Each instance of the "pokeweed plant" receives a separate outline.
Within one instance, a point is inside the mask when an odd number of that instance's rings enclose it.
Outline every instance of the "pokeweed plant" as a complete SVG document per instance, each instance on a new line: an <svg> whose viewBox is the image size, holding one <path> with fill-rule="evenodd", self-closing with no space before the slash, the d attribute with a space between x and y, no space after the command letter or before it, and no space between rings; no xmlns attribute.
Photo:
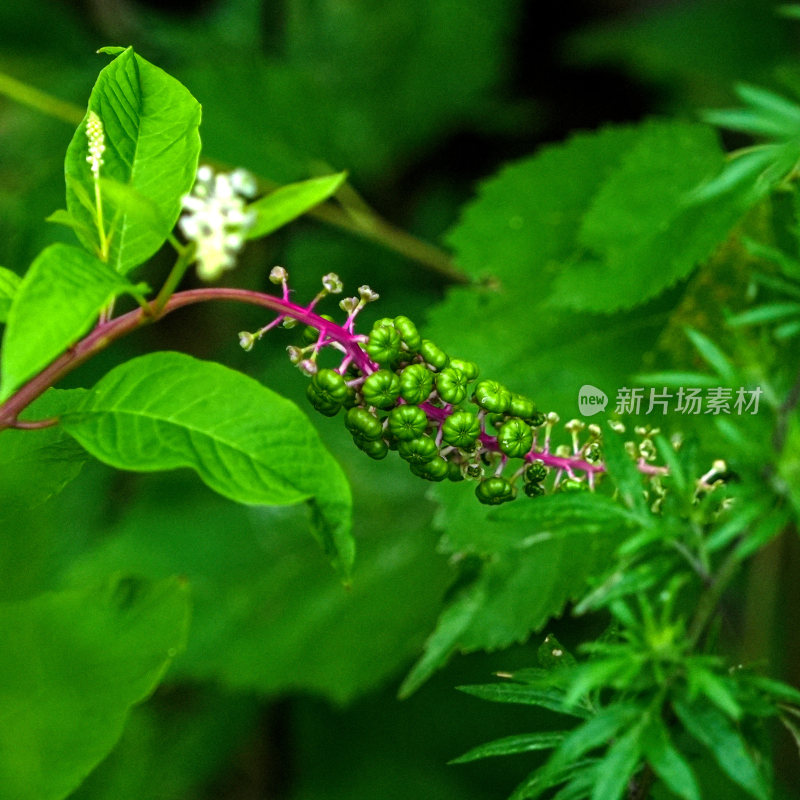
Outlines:
<svg viewBox="0 0 800 800"><path fill-rule="evenodd" d="M322 416L341 416L357 447L376 461L395 451L414 474L437 485L449 515L474 520L463 501L488 509L479 532L451 523L448 548L461 572L423 656L400 687L402 696L415 691L455 650L494 649L524 638L575 599L575 613L595 612L609 622L607 632L573 656L551 635L544 640L538 666L504 675L505 683L463 687L483 699L544 707L576 721L572 727L521 734L478 747L458 760L550 749L554 752L511 796L603 799L677 796L688 800L716 796L693 765L709 754L722 776L756 799L773 796L764 721L778 717L798 739L800 691L736 664L714 649L720 603L742 564L796 521L798 498L795 448L798 383L764 380L774 419L773 451L754 457L746 431L719 424L726 458L701 467L691 441L667 440L655 426L633 425L636 440L625 441L626 425L615 418L596 425L570 419L564 444L559 415L482 371L477 363L438 347L405 315L378 319L368 333L357 331L360 313L379 296L366 284L339 302L340 321L319 311L327 297L344 292L340 277L328 271L317 294L304 305L295 299L283 266L268 272L277 294L225 287L178 290L192 264L201 280L212 281L231 268L247 240L266 235L336 194L346 176L337 174L292 184L260 197L257 182L243 169L224 174L200 165L200 107L183 85L129 49L104 48L115 59L101 73L65 157L66 207L49 218L74 230L80 246L54 244L39 253L23 277L0 268L0 320L5 321L0 378L0 429L9 455L21 464L57 450L71 454L52 461L44 494L55 493L75 476L87 454L118 469L149 471L190 467L213 491L242 504L310 506L312 531L346 583L355 557L349 486L342 470L300 408L253 379L221 365L174 352L154 352L114 367L90 390L55 389L57 381L122 337L191 304L220 301L254 304L273 315L260 329L237 334L247 352L275 327L299 329L288 357L308 379L307 400ZM644 302L707 256L743 212L792 177L777 169L751 186L751 161L746 175L698 176L696 166L713 151L708 128L652 122L637 130L610 130L565 146L603 160L626 157L594 197L580 233L581 260L571 272L545 278L570 310L610 311ZM135 614L99 679L105 710L92 738L67 755L58 743L75 738L69 717L90 708L97 686L60 701L61 731L39 751L57 760L32 788L21 756L4 764L2 787L10 797L64 797L110 749L118 737L128 708L151 692L186 638L188 618L185 582L114 578L108 585L72 594L65 603L91 609L76 635L91 643L94 629ZM788 274L763 276L759 284L793 299L761 305L728 320L732 328L779 321L774 340L787 341L797 333L797 261L779 250L751 242L750 249ZM643 208L625 187L655 160L672 164L675 137L690 156L670 174L663 204ZM526 557L541 544L575 550L569 570L550 576L534 606L508 611L550 567ZM43 637L60 622L49 596L25 609L7 609L9 624ZM174 266L156 291L127 278L168 241L177 252ZM727 386L752 384L709 338L691 333L699 352ZM642 212L637 241L601 226L604 203L621 216ZM651 253L657 280L632 279L622 292L614 281ZM741 95L759 108L795 119L795 109L751 89ZM22 706L35 679L17 676L9 690ZM665 263L666 232L676 227L684 238ZM700 213L712 234L683 236ZM687 380L687 373L645 377L664 386ZM792 163L793 140L779 151L781 166ZM137 304L132 310L115 313L127 297ZM86 668L77 653L73 670Z"/></svg>

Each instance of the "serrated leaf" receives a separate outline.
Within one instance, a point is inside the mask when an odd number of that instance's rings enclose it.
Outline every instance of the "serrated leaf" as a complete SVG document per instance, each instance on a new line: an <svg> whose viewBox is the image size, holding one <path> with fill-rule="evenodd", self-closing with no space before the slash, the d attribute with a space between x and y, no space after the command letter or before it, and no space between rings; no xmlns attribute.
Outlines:
<svg viewBox="0 0 800 800"><path fill-rule="evenodd" d="M6 268L0 267L0 322L5 322L13 299L18 289L21 279L16 273Z"/></svg>
<svg viewBox="0 0 800 800"><path fill-rule="evenodd" d="M673 707L681 722L692 737L709 749L714 758L722 769L733 781L758 800L768 800L769 791L764 778L760 772L741 735L727 718L707 701L698 699L691 703L677 698L673 703Z"/></svg>
<svg viewBox="0 0 800 800"><path fill-rule="evenodd" d="M750 199L737 196L724 197L702 205L687 203L687 195L703 177L715 174L722 167L723 155L715 133L708 126L678 122L650 122L642 128L635 144L596 194L581 224L578 242L586 249L556 280L556 303L562 307L600 312L607 312L639 305L685 277L723 241L749 204Z"/></svg>
<svg viewBox="0 0 800 800"><path fill-rule="evenodd" d="M176 222L181 209L181 198L190 191L194 181L200 149L199 129L200 105L178 81L127 48L101 71L89 100L88 110L97 114L103 123L106 147L99 177L128 186L148 201L148 205L132 202L106 184L103 196L103 217L109 243L107 263L115 270L123 273L144 262L160 248ZM76 223L75 229L81 243L94 254L101 253L94 200L95 190L92 173L87 163L88 141L86 134L87 114L68 147L65 163L67 210ZM149 203L158 210L154 215ZM91 202L91 208L87 208L87 196Z"/></svg>
<svg viewBox="0 0 800 800"><path fill-rule="evenodd" d="M184 644L188 622L188 594L185 582L174 578L154 583L128 577L118 577L103 585L46 594L25 601L0 604L0 626L4 633L4 646L0 652L0 794L16 800L59 800L71 792L108 752L119 738L130 707L150 695L175 654Z"/></svg>
<svg viewBox="0 0 800 800"><path fill-rule="evenodd" d="M286 505L312 500L314 530L329 557L346 576L352 564L354 549L350 528L351 498L348 484L339 466L323 446L306 416L292 403L252 379L216 363L201 361L179 353L163 352L138 357L112 370L93 388L79 408L63 416L64 429L97 458L120 469L150 471L191 467L211 489L230 499L247 504Z"/></svg>
<svg viewBox="0 0 800 800"><path fill-rule="evenodd" d="M93 256L78 248L58 243L49 246L39 254L21 281L8 315L0 367L0 400L6 399L21 385L47 365L88 331L100 312L112 299L123 294L140 296L144 287L135 286Z"/></svg>
<svg viewBox="0 0 800 800"><path fill-rule="evenodd" d="M256 213L255 223L247 231L247 239L258 238L269 234L297 218L331 197L346 180L347 172L335 174L311 179L283 186L249 205L247 210Z"/></svg>
<svg viewBox="0 0 800 800"><path fill-rule="evenodd" d="M501 738L473 748L461 756L447 763L454 764L465 763L484 758L536 751L556 747L564 738L566 732L542 732L544 733L522 734Z"/></svg>

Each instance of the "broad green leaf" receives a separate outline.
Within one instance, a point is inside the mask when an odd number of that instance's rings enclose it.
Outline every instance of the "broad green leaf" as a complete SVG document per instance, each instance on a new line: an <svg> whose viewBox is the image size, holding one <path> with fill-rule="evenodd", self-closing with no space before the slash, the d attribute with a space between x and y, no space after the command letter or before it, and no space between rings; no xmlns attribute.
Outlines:
<svg viewBox="0 0 800 800"><path fill-rule="evenodd" d="M528 523L531 535L541 539L584 534L589 535L602 532L611 528L634 530L640 526L642 520L619 503L605 496L591 493L575 494L553 494L535 498L530 502L511 503L492 510L487 518L496 523ZM525 546L522 542L515 546Z"/></svg>
<svg viewBox="0 0 800 800"><path fill-rule="evenodd" d="M12 302L21 281L20 277L12 271L6 268L0 267L0 322L5 322Z"/></svg>
<svg viewBox="0 0 800 800"><path fill-rule="evenodd" d="M104 127L105 147L100 177L128 187L148 202L131 202L132 194L124 194L101 180L103 221L109 243L107 263L115 270L123 273L144 262L160 248L177 220L181 207L181 199L193 185L200 149L199 133L200 105L178 81L127 48L101 71L89 100L89 111L98 115ZM81 243L94 254L101 254L97 222L94 180L88 163L87 114L69 145L65 162L67 209L75 223L75 230Z"/></svg>
<svg viewBox="0 0 800 800"><path fill-rule="evenodd" d="M648 723L641 732L641 743L643 756L658 776L672 792L684 800L701 800L700 788L689 764L682 754L674 746L671 741L666 726L659 718Z"/></svg>
<svg viewBox="0 0 800 800"><path fill-rule="evenodd" d="M47 217L46 221L65 226L81 233L78 235L89 238L93 237L93 231L77 220L65 209L58 209Z"/></svg>
<svg viewBox="0 0 800 800"><path fill-rule="evenodd" d="M0 368L0 400L6 399L20 386L46 366L88 331L102 309L117 296L127 293L139 297L145 289L142 285L136 287L93 256L78 248L63 244L53 244L45 249L34 261L20 283L8 315Z"/></svg>
<svg viewBox="0 0 800 800"><path fill-rule="evenodd" d="M256 221L247 233L247 238L252 239L267 235L295 219L331 197L345 181L347 173L341 172L333 175L315 178L283 186L249 205L248 210L256 213Z"/></svg>
<svg viewBox="0 0 800 800"><path fill-rule="evenodd" d="M714 708L708 701L697 699L692 702L676 699L673 703L673 707L678 717L690 735L708 748L720 767L733 781L758 800L767 800L770 794L764 778L748 749L743 737L723 713Z"/></svg>
<svg viewBox="0 0 800 800"><path fill-rule="evenodd" d="M237 502L261 505L289 505L311 500L313 512L313 527L327 554L346 576L353 562L354 546L350 530L351 492L340 467L323 446L306 416L292 403L252 379L216 363L201 361L179 353L164 352L138 357L112 370L95 386L78 409L63 416L64 429L97 458L120 469L151 471L191 467L211 489Z"/></svg>
<svg viewBox="0 0 800 800"><path fill-rule="evenodd" d="M69 794L109 752L121 734L130 707L150 695L175 655L184 644L188 622L188 592L184 581L175 578L153 583L130 577L118 577L102 585L45 594L26 601L0 604L0 623L5 641L0 653L0 795L18 800L59 800Z"/></svg>
<svg viewBox="0 0 800 800"><path fill-rule="evenodd" d="M522 734L505 737L476 747L459 757L450 761L451 764L465 763L483 758L528 752L556 747L564 740L565 732L542 732L544 733Z"/></svg>
<svg viewBox="0 0 800 800"><path fill-rule="evenodd" d="M578 239L584 249L556 280L557 302L562 307L601 312L639 305L686 276L724 241L750 202L737 196L726 196L704 204L688 204L687 195L703 178L717 173L723 167L723 154L714 131L709 126L680 122L650 122L642 127L636 142L598 191L581 223Z"/></svg>
<svg viewBox="0 0 800 800"><path fill-rule="evenodd" d="M63 487L77 476L86 460L87 454L57 425L33 430L4 429L0 434L0 496L4 497L0 508L0 520L7 520L15 507L10 498L12 493L24 505L35 506L61 491ZM86 392L82 389L60 390L51 388L24 411L20 418L26 421L43 420L57 416L79 405Z"/></svg>
<svg viewBox="0 0 800 800"><path fill-rule="evenodd" d="M480 184L477 197L465 207L460 220L446 238L456 254L458 265L473 277L495 276L510 288L521 278L535 278L540 289L553 274L563 270L563 261L569 258L577 248L576 231L595 194L639 139L637 127L607 127L592 134L578 133L564 143L545 147L531 157L505 166L494 176ZM528 302L535 299L527 292Z"/></svg>
<svg viewBox="0 0 800 800"><path fill-rule="evenodd" d="M318 551L318 545L306 534L307 522L303 507L253 509L227 502L199 486L188 473L145 476L136 481L142 494L115 527L104 532L103 543L68 567L69 582L86 582L123 568L152 579L172 574L185 574L193 588L191 634L185 651L175 661L171 674L182 681L212 683L232 691L268 697L288 692L314 693L339 706L394 678L419 651L426 632L433 626L449 576L446 562L433 551L428 531L406 515L392 521L397 502L412 503L417 478L400 494L372 494L382 484L379 476L369 484L371 501L362 494L361 526L356 530L359 546L351 587L346 590Z"/></svg>

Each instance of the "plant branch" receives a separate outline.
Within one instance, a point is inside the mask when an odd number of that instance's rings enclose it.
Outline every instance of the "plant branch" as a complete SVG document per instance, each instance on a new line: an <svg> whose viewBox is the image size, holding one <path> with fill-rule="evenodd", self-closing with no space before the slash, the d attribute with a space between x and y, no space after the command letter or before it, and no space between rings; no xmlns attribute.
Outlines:
<svg viewBox="0 0 800 800"><path fill-rule="evenodd" d="M364 202L341 206L329 200L306 213L311 217L377 243L415 262L440 275L452 283L469 284L471 279L456 267L450 255L441 248L417 238L387 221ZM80 124L86 111L73 104L63 101L0 72L0 93L15 101L55 118L74 125ZM280 184L259 177L259 185L266 190L275 190ZM209 165L223 169L227 166L212 159L204 159Z"/></svg>

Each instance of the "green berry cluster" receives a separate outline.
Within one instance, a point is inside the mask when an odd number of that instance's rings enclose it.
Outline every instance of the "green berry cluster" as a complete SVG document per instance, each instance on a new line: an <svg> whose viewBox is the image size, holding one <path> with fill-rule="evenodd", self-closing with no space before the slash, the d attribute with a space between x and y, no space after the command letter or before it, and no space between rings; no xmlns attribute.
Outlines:
<svg viewBox="0 0 800 800"><path fill-rule="evenodd" d="M503 474L510 460L528 458L534 444L534 430L546 422L531 399L513 392L495 380L479 380L479 369L473 362L449 356L433 342L421 337L415 324L406 316L379 319L361 344L371 366L365 370L357 369L351 360L345 370L321 369L311 376L307 392L310 403L325 416L333 416L344 409L344 421L357 447L374 459L383 459L391 449L408 463L413 474L431 481L476 480L476 495L482 503L496 505L515 498L518 482L521 477L527 496L542 493L541 483L548 471L540 461L518 468L510 479ZM313 327L304 334L305 343L316 341L319 333Z"/></svg>

